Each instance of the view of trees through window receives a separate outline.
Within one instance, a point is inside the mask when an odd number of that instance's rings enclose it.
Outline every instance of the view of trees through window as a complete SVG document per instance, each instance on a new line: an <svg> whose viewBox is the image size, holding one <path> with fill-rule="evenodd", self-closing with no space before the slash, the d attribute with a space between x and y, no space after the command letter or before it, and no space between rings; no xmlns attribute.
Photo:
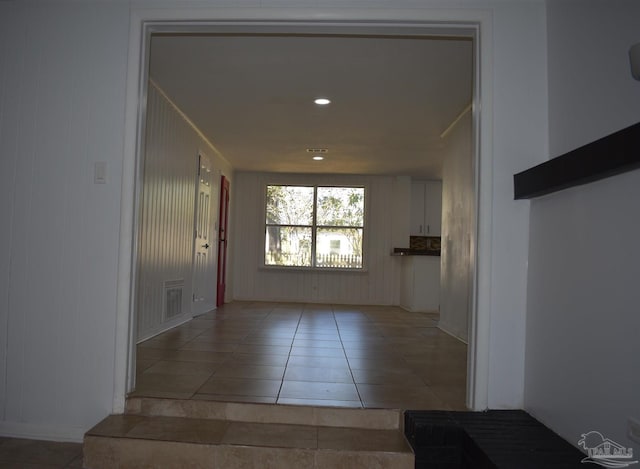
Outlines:
<svg viewBox="0 0 640 469"><path fill-rule="evenodd" d="M265 265L304 267L361 269L363 265L363 245L365 188L360 187L293 186L288 185L267 185L266 193Z"/></svg>

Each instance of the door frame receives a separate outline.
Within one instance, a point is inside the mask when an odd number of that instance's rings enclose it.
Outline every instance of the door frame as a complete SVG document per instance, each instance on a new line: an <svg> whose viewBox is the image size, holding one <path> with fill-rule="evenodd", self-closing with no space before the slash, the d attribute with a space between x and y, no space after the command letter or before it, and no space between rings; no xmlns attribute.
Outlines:
<svg viewBox="0 0 640 469"><path fill-rule="evenodd" d="M135 334L136 326L135 303L137 284L139 233L139 211L143 176L144 144L150 37L155 32L231 31L287 33L297 31L315 31L351 33L365 29L388 35L412 34L474 37L474 87L472 108L473 132L472 136L475 204L471 248L472 291L470 297L470 316L467 383L467 406L475 411L488 408L489 343L491 295L492 219L492 124L493 120L492 53L492 17L490 9L449 9L433 8L413 9L355 8L351 9L331 8L324 9L302 8L191 8L187 6L161 9L141 6L131 8L127 77L118 281L113 413L124 412L126 395L135 386Z"/></svg>
<svg viewBox="0 0 640 469"><path fill-rule="evenodd" d="M230 185L229 179L222 175L220 179L218 214L217 259L216 296L216 307L223 306L225 302L227 279L228 241L228 232Z"/></svg>

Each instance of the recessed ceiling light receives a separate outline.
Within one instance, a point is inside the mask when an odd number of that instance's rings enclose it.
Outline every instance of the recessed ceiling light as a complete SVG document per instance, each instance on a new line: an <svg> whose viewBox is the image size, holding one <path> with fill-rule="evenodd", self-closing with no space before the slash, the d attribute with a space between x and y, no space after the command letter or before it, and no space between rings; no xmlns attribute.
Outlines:
<svg viewBox="0 0 640 469"><path fill-rule="evenodd" d="M317 98L313 101L317 104L320 105L327 105L331 103L331 102L329 99L325 98Z"/></svg>
<svg viewBox="0 0 640 469"><path fill-rule="evenodd" d="M312 157L313 160L320 161L324 159L324 157L319 155L316 155Z"/></svg>

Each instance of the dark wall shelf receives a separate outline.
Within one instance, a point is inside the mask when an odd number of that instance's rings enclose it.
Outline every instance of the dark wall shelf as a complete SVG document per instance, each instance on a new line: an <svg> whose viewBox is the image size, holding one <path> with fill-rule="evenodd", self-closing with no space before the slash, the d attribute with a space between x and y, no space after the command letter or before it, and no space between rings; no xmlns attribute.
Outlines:
<svg viewBox="0 0 640 469"><path fill-rule="evenodd" d="M584 184L625 172L640 168L640 123L638 123L524 171L514 175L514 199L530 199L572 187Z"/></svg>

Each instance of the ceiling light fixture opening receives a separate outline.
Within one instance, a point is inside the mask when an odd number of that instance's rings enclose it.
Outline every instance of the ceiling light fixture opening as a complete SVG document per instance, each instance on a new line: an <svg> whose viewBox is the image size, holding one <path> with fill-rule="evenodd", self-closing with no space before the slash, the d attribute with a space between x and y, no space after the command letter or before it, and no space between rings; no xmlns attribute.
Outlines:
<svg viewBox="0 0 640 469"><path fill-rule="evenodd" d="M324 98L320 97L322 98L317 98L314 100L315 104L322 105L322 106L330 104L331 102L328 98Z"/></svg>
<svg viewBox="0 0 640 469"><path fill-rule="evenodd" d="M324 158L325 157L318 155L316 155L312 157L313 160L318 161L322 161Z"/></svg>

